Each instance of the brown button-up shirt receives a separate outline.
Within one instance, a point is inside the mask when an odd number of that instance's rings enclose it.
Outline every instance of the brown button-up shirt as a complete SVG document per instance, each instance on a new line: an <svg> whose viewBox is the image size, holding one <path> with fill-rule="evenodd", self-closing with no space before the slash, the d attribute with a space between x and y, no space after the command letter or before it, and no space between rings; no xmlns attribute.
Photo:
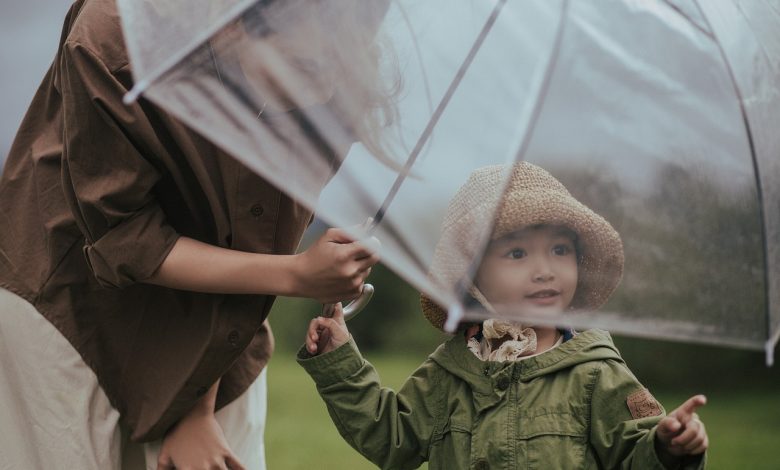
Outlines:
<svg viewBox="0 0 780 470"><path fill-rule="evenodd" d="M215 245L250 252L293 254L312 215L309 211L176 120L144 99L127 108L120 100L133 83L113 0L79 0L73 5L66 20L58 53L32 103L9 154L0 183L0 285L28 300L66 337L95 372L102 387L131 430L135 441L160 438L221 376L217 407L224 406L243 392L265 366L273 349L273 338L265 320L274 299L269 296L212 295L173 290L142 283L154 273L182 234Z"/></svg>

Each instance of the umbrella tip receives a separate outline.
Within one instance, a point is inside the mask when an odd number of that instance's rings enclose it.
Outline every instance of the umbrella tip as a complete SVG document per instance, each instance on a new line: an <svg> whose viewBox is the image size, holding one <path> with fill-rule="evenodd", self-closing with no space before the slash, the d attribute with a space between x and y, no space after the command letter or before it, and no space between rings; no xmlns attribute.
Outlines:
<svg viewBox="0 0 780 470"><path fill-rule="evenodd" d="M128 106L136 102L142 92L144 92L148 86L147 80L142 80L136 83L135 83L131 90L128 91L123 97L123 103Z"/></svg>
<svg viewBox="0 0 780 470"><path fill-rule="evenodd" d="M774 353L778 343L780 340L780 328L775 327L776 331L772 335L765 343L766 363L767 367L772 367L774 363Z"/></svg>
<svg viewBox="0 0 780 470"><path fill-rule="evenodd" d="M458 303L448 309L446 322L444 325L444 330L449 333L453 333L456 331L457 327L464 315L464 313L462 305Z"/></svg>

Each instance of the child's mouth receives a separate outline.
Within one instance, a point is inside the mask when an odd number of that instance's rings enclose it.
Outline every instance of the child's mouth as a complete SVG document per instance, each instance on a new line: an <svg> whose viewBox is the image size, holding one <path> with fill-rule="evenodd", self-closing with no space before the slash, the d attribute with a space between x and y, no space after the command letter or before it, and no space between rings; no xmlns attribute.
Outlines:
<svg viewBox="0 0 780 470"><path fill-rule="evenodd" d="M534 298L542 298L551 297L559 295L559 291L551 289L545 289L547 290L543 290L535 292L527 296L527 297Z"/></svg>
<svg viewBox="0 0 780 470"><path fill-rule="evenodd" d="M546 305L554 303L560 295L559 291L551 289L547 289L538 291L526 296L528 299L537 304Z"/></svg>

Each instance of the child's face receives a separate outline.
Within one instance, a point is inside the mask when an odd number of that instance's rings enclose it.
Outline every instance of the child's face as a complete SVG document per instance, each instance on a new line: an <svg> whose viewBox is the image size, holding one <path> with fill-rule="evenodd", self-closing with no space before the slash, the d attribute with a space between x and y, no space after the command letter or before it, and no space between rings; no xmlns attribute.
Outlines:
<svg viewBox="0 0 780 470"><path fill-rule="evenodd" d="M543 225L525 228L511 233L493 241L489 245L476 276L476 285L493 305L520 309L529 308L537 312L539 308L562 311L570 305L576 289L578 277L578 266L573 233L564 227Z"/></svg>

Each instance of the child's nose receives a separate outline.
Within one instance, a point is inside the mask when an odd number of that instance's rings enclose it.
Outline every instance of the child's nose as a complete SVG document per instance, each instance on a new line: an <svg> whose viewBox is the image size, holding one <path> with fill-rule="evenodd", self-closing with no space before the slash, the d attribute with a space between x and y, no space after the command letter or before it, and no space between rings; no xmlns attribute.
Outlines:
<svg viewBox="0 0 780 470"><path fill-rule="evenodd" d="M536 282L548 282L554 279L554 275L552 272L546 271L548 272L538 272L534 275L533 280Z"/></svg>
<svg viewBox="0 0 780 470"><path fill-rule="evenodd" d="M544 262L539 262L535 268L534 272L533 277L534 282L548 282L554 279L554 274L548 263Z"/></svg>

